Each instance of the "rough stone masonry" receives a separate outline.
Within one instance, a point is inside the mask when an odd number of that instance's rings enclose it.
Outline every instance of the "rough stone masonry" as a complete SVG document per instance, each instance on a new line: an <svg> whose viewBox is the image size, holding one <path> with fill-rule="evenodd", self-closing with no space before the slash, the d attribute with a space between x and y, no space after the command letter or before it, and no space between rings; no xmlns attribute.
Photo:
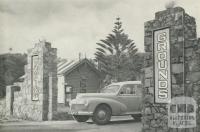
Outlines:
<svg viewBox="0 0 200 132"><path fill-rule="evenodd" d="M143 124L143 132L163 132L172 131L179 132L183 131L185 132L189 131L194 132L199 132L200 130L199 128L191 129L170 129L168 126L168 121L167 108L166 104L159 104L154 102L154 86L153 47L153 31L161 28L169 27L170 49L171 80L171 91L172 97L182 96L186 96L193 97L197 102L200 106L200 39L197 39L195 18L187 14L183 8L179 7L169 8L163 11L155 12L155 19L150 21L146 21L144 28L145 32L144 41L146 55L145 58L145 68L144 87L143 91L144 99L143 116L142 120ZM198 108L197 113L197 126L200 126L200 111Z"/></svg>
<svg viewBox="0 0 200 132"><path fill-rule="evenodd" d="M34 48L28 50L28 63L25 67L25 70L24 81L15 83L13 86L7 86L6 93L6 102L7 116L12 116L28 120L39 120L37 121L46 120L50 120L54 117L53 116L57 109L57 80L56 76L57 72L57 49L51 47L51 44L45 41L40 41L39 43L35 44Z"/></svg>

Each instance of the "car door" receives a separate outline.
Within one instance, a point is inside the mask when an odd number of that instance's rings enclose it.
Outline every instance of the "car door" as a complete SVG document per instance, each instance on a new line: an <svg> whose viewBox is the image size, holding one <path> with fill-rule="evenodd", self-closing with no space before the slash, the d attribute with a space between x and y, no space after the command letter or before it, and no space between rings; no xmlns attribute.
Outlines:
<svg viewBox="0 0 200 132"><path fill-rule="evenodd" d="M123 85L118 95L118 98L119 102L120 102L126 105L127 109L128 110L124 113L129 113L141 111L140 110L139 108L141 104L141 92L140 92L138 84L126 84L124 85Z"/></svg>

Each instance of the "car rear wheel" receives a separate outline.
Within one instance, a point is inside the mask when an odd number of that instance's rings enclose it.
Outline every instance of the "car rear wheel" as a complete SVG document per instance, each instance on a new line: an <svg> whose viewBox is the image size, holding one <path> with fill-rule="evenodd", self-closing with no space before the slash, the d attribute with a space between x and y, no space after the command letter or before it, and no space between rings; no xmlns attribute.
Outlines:
<svg viewBox="0 0 200 132"><path fill-rule="evenodd" d="M86 122L89 118L89 116L83 115L73 115L74 119L78 122Z"/></svg>
<svg viewBox="0 0 200 132"><path fill-rule="evenodd" d="M97 107L94 113L92 118L93 122L99 125L103 125L108 123L110 121L111 115L111 109L106 105L101 105Z"/></svg>
<svg viewBox="0 0 200 132"><path fill-rule="evenodd" d="M136 115L131 115L136 121L140 121L142 116L141 114L134 114Z"/></svg>

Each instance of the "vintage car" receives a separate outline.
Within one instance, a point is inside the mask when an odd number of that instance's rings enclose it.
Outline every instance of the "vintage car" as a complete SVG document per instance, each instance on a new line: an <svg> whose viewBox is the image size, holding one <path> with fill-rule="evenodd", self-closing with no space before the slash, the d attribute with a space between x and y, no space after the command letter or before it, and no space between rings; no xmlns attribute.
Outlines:
<svg viewBox="0 0 200 132"><path fill-rule="evenodd" d="M142 94L141 92L142 90L141 81L125 81L127 82L123 82L113 83L107 86L100 91L100 93L82 93L77 95L76 99L74 99L70 102L70 106L71 114L73 115L74 119L78 121L79 122L85 122L91 117L94 123L101 125L106 124L110 121L111 117L111 116L115 116L130 115L136 120L140 119L141 115Z"/></svg>

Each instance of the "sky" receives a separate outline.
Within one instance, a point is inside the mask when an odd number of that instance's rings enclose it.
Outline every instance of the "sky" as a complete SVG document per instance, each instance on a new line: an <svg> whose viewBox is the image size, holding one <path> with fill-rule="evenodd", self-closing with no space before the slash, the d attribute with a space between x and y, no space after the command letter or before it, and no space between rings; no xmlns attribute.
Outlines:
<svg viewBox="0 0 200 132"><path fill-rule="evenodd" d="M59 57L70 59L74 59L78 58L78 54L81 53L88 58L93 58L97 47L96 43L101 39L104 39L112 31L116 17L120 17L122 21L124 32L129 35L129 38L133 40L140 52L144 52L144 22L154 19L155 13L162 10L165 10L165 6L170 0L0 0L0 54L7 53L26 53L28 49L33 47L35 43L37 43L41 40L45 40L52 43L52 47L57 48ZM200 4L199 0L175 0L176 6L182 6L188 14L196 18L198 38L200 35ZM12 47L12 51L8 50Z"/></svg>

